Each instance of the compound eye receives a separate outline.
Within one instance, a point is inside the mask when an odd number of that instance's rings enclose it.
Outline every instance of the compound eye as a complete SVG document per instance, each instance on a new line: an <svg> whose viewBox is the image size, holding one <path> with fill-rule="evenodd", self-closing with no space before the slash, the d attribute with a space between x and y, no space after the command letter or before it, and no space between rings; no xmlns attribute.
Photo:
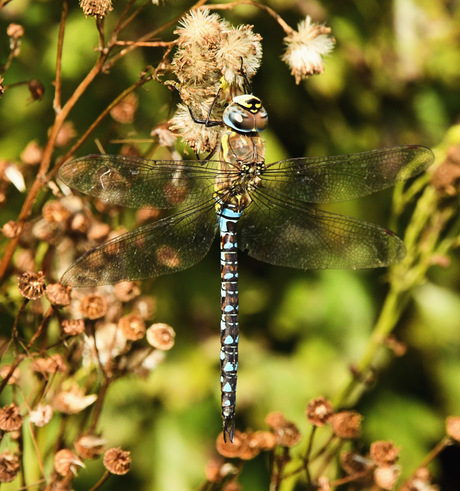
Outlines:
<svg viewBox="0 0 460 491"><path fill-rule="evenodd" d="M258 132L262 131L267 127L268 123L268 114L266 110L262 107L255 115L255 128Z"/></svg>
<svg viewBox="0 0 460 491"><path fill-rule="evenodd" d="M223 116L223 120L226 125L238 132L246 133L255 131L254 124L255 126L255 120L253 115L246 110L235 104L230 104L224 112Z"/></svg>

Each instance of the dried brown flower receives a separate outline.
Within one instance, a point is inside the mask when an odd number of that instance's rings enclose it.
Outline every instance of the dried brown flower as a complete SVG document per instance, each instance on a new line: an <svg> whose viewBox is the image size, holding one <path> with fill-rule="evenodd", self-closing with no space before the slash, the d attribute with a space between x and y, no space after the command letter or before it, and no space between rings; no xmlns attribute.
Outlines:
<svg viewBox="0 0 460 491"><path fill-rule="evenodd" d="M90 228L91 227L91 223L89 219L85 213L81 212L75 214L72 218L70 226L71 230L72 230L81 234L86 234Z"/></svg>
<svg viewBox="0 0 460 491"><path fill-rule="evenodd" d="M53 408L49 405L38 405L36 409L29 412L29 419L31 423L38 427L42 427L49 423L53 415Z"/></svg>
<svg viewBox="0 0 460 491"><path fill-rule="evenodd" d="M437 486L431 485L433 479L431 474L427 467L419 467L415 472L411 478L400 488L400 491L418 491L422 490L425 491L440 491L440 488Z"/></svg>
<svg viewBox="0 0 460 491"><path fill-rule="evenodd" d="M124 124L128 124L133 122L135 114L138 108L138 101L139 99L136 93L132 92L124 97L118 104L111 109L110 114L113 119L119 123Z"/></svg>
<svg viewBox="0 0 460 491"><path fill-rule="evenodd" d="M16 257L16 266L18 270L23 271L33 270L35 267L35 256L33 251L29 249L26 249L19 251Z"/></svg>
<svg viewBox="0 0 460 491"><path fill-rule="evenodd" d="M105 298L99 295L95 294L90 294L82 298L80 302L80 311L84 317L93 320L98 319L104 316L107 312L107 302Z"/></svg>
<svg viewBox="0 0 460 491"><path fill-rule="evenodd" d="M28 165L34 165L38 164L42 160L43 154L43 150L35 140L33 140L27 144L25 148L20 155L22 162Z"/></svg>
<svg viewBox="0 0 460 491"><path fill-rule="evenodd" d="M77 466L84 467L85 466L75 453L68 449L61 449L55 454L54 461L54 468L58 474L64 477L71 473L75 475L77 474Z"/></svg>
<svg viewBox="0 0 460 491"><path fill-rule="evenodd" d="M114 287L114 293L117 299L123 302L128 302L132 300L140 294L140 290L139 286L137 282L128 281L118 283Z"/></svg>
<svg viewBox="0 0 460 491"><path fill-rule="evenodd" d="M16 221L12 220L9 221L3 225L2 229L3 235L8 238L12 239L16 237L19 230L19 226Z"/></svg>
<svg viewBox="0 0 460 491"><path fill-rule="evenodd" d="M19 368L15 368L13 372L11 374L12 366L10 365L4 365L0 367L0 376L3 380L4 379L9 376L8 380L8 384L17 384L19 380L20 374L20 370Z"/></svg>
<svg viewBox="0 0 460 491"><path fill-rule="evenodd" d="M136 213L136 221L141 224L146 222L152 219L154 220L158 218L161 214L160 210L152 208L140 208Z"/></svg>
<svg viewBox="0 0 460 491"><path fill-rule="evenodd" d="M259 454L261 449L255 445L256 441L252 440L252 433L245 433L235 430L233 442L228 441L224 441L223 433L220 433L216 441L216 448L219 454L228 458L239 458L245 460L249 460L255 457Z"/></svg>
<svg viewBox="0 0 460 491"><path fill-rule="evenodd" d="M9 24L6 31L8 36L12 38L17 40L18 39L24 35L24 30L23 26L20 25L15 23L10 23L12 24Z"/></svg>
<svg viewBox="0 0 460 491"><path fill-rule="evenodd" d="M154 315L156 311L156 304L154 299L150 297L146 296L141 296L134 301L133 308L133 313L139 314L143 319L147 320L151 319Z"/></svg>
<svg viewBox="0 0 460 491"><path fill-rule="evenodd" d="M162 350L167 350L171 349L174 345L175 341L175 333L172 327L164 323L154 323L147 329L146 336L148 343L155 348Z"/></svg>
<svg viewBox="0 0 460 491"><path fill-rule="evenodd" d="M69 391L62 391L57 394L53 401L54 408L59 411L68 414L77 414L92 404L97 400L97 395L93 394L86 396L82 390L75 384Z"/></svg>
<svg viewBox="0 0 460 491"><path fill-rule="evenodd" d="M378 466L392 465L398 460L398 456L400 449L399 447L395 447L394 443L390 441L376 441L371 444L370 451L370 456L374 463Z"/></svg>
<svg viewBox="0 0 460 491"><path fill-rule="evenodd" d="M124 451L120 448L111 448L105 452L103 461L105 467L110 473L118 475L123 475L129 472L131 463L130 451Z"/></svg>
<svg viewBox="0 0 460 491"><path fill-rule="evenodd" d="M339 437L345 439L351 439L358 438L360 434L362 417L358 412L354 411L344 411L333 414L330 418L330 421L334 434Z"/></svg>
<svg viewBox="0 0 460 491"><path fill-rule="evenodd" d="M23 419L19 411L19 408L16 404L12 403L8 406L3 406L0 410L0 430L9 432L18 430L22 427Z"/></svg>
<svg viewBox="0 0 460 491"><path fill-rule="evenodd" d="M320 427L326 424L333 413L333 407L330 401L324 397L321 396L310 401L307 407L306 411L306 415L308 420L312 425Z"/></svg>
<svg viewBox="0 0 460 491"><path fill-rule="evenodd" d="M72 139L77 135L73 122L67 120L60 128L55 141L55 147L64 147L69 144Z"/></svg>
<svg viewBox="0 0 460 491"><path fill-rule="evenodd" d="M69 210L59 201L55 200L46 202L42 209L42 213L43 217L47 222L54 223L61 223L65 222L69 219L71 214Z"/></svg>
<svg viewBox="0 0 460 491"><path fill-rule="evenodd" d="M387 490L392 490L400 474L400 470L398 466L392 465L383 465L385 466L377 467L374 471L374 479L375 483L380 489Z"/></svg>
<svg viewBox="0 0 460 491"><path fill-rule="evenodd" d="M19 291L22 296L30 300L36 300L43 296L45 289L45 279L44 275L42 271L37 273L27 272L18 277L19 285Z"/></svg>
<svg viewBox="0 0 460 491"><path fill-rule="evenodd" d="M146 329L144 321L140 315L134 314L129 314L120 318L118 325L123 334L128 340L135 341L142 338L145 335Z"/></svg>
<svg viewBox="0 0 460 491"><path fill-rule="evenodd" d="M32 361L31 366L32 370L39 372L43 374L47 374L62 373L66 371L67 367L61 355L56 353L48 357L41 358L37 358Z"/></svg>
<svg viewBox="0 0 460 491"><path fill-rule="evenodd" d="M70 296L72 289L70 286L65 286L59 283L54 283L56 284L51 284L47 285L45 293L46 296L52 305L56 307L62 307L70 305Z"/></svg>
<svg viewBox="0 0 460 491"><path fill-rule="evenodd" d="M83 435L75 441L75 448L80 456L85 459L92 459L103 453L104 446L106 445L106 440L98 436L94 435Z"/></svg>
<svg viewBox="0 0 460 491"><path fill-rule="evenodd" d="M8 449L0 454L0 482L4 483L11 482L15 479L19 471L20 467L20 463L19 456L12 454Z"/></svg>
<svg viewBox="0 0 460 491"><path fill-rule="evenodd" d="M45 91L45 87L44 86L39 80L33 79L28 82L28 86L29 92L33 101L41 100L43 97Z"/></svg>
<svg viewBox="0 0 460 491"><path fill-rule="evenodd" d="M104 239L109 235L110 231L110 226L107 224L93 221L91 224L87 234L88 235L88 239L92 241L100 241Z"/></svg>
<svg viewBox="0 0 460 491"><path fill-rule="evenodd" d="M85 325L83 319L73 319L69 320L63 320L61 326L65 334L69 335L70 336L75 336L80 334L84 332L85 328Z"/></svg>
<svg viewBox="0 0 460 491"><path fill-rule="evenodd" d="M431 180L433 185L437 192L442 197L453 197L459 194L460 186L460 145L450 147L445 161L434 170Z"/></svg>
<svg viewBox="0 0 460 491"><path fill-rule="evenodd" d="M460 417L458 416L451 416L446 419L446 431L448 436L457 442L460 442Z"/></svg>
<svg viewBox="0 0 460 491"><path fill-rule="evenodd" d="M273 430L276 440L276 444L287 447L291 447L297 444L301 440L301 435L298 429L295 424L285 419L284 414L277 412L273 412L266 415L265 421Z"/></svg>
<svg viewBox="0 0 460 491"><path fill-rule="evenodd" d="M80 6L82 9L85 16L100 17L105 17L107 13L113 9L111 0L80 0Z"/></svg>

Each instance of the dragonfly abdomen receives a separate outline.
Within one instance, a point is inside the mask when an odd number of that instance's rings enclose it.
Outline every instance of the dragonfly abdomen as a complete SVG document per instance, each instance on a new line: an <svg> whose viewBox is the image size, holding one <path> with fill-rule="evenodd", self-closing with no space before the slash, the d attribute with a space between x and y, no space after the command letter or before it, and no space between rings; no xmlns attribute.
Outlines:
<svg viewBox="0 0 460 491"><path fill-rule="evenodd" d="M233 205L219 205L218 211L220 232L220 250L221 258L220 262L221 276L221 352L220 356L221 368L221 398L224 440L228 437L233 442L238 360L239 325L238 320L238 273L236 227L237 223L242 214Z"/></svg>

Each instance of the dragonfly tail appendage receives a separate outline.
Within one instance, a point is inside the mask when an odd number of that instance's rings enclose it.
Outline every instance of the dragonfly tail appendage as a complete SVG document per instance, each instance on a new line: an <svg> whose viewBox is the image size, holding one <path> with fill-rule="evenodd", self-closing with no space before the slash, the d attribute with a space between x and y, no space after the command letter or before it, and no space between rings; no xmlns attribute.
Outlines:
<svg viewBox="0 0 460 491"><path fill-rule="evenodd" d="M238 360L238 344L239 338L238 315L238 279L237 256L236 225L241 214L230 207L223 207L218 211L219 215L221 250L221 351L220 359L221 363L221 394L224 441L228 439L233 442L234 433Z"/></svg>

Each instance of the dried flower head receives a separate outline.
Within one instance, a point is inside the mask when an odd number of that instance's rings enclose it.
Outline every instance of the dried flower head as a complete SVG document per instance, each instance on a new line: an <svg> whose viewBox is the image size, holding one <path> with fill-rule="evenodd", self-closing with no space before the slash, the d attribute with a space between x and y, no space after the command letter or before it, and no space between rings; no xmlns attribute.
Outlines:
<svg viewBox="0 0 460 491"><path fill-rule="evenodd" d="M180 91L181 98L186 106L180 106L170 124L169 129L183 138L192 149L198 152L209 152L215 149L219 134L219 128L212 127L204 128L192 120L188 107L192 110L195 118L206 119L213 104L212 120L219 120L226 104L236 95L246 92L247 80L253 76L259 68L262 54L261 37L252 31L252 26L246 25L235 28L215 14L205 10L193 10L181 20L180 28L175 31L177 35L177 49L172 64L172 68L180 84L173 85Z"/></svg>
<svg viewBox="0 0 460 491"><path fill-rule="evenodd" d="M100 363L104 366L111 360L122 353L126 346L127 340L118 328L117 324L111 323L105 323L101 326L98 326L94 337L84 336L85 343L84 352L85 363L89 362L94 363Z"/></svg>
<svg viewBox="0 0 460 491"><path fill-rule="evenodd" d="M133 281L126 281L118 283L114 287L114 293L117 299L123 302L128 302L132 300L136 297L140 295L140 291L139 284Z"/></svg>
<svg viewBox="0 0 460 491"><path fill-rule="evenodd" d="M22 427L23 419L19 411L19 408L16 404L12 403L8 406L3 406L0 410L0 430L8 432L19 430Z"/></svg>
<svg viewBox="0 0 460 491"><path fill-rule="evenodd" d="M300 431L298 429L295 424L285 419L282 413L276 412L272 412L274 413L269 413L265 419L265 421L272 429L274 433L276 440L276 444L286 447L291 447L295 445L300 441L301 437Z"/></svg>
<svg viewBox="0 0 460 491"><path fill-rule="evenodd" d="M20 463L19 456L12 454L8 449L0 454L0 482L3 483L12 482L16 477L19 471L20 467Z"/></svg>
<svg viewBox="0 0 460 491"><path fill-rule="evenodd" d="M68 449L61 449L55 454L54 459L54 468L58 474L64 477L71 473L75 475L77 474L77 466L85 467L84 463L81 461L75 453Z"/></svg>
<svg viewBox="0 0 460 491"><path fill-rule="evenodd" d="M107 302L105 298L100 295L95 294L91 294L83 297L80 302L80 311L83 316L88 319L93 320L98 319L104 316L107 312Z"/></svg>
<svg viewBox="0 0 460 491"><path fill-rule="evenodd" d="M298 25L298 30L292 32L286 36L284 40L287 46L286 50L282 58L291 68L291 73L295 78L296 84L314 74L321 74L324 70L324 66L322 56L326 55L334 48L335 39L330 35L331 29L321 25L316 25L308 15L305 20L301 21Z"/></svg>
<svg viewBox="0 0 460 491"><path fill-rule="evenodd" d="M56 137L55 144L56 147L64 147L69 144L72 139L77 135L77 131L75 129L73 122L67 120L60 128Z"/></svg>
<svg viewBox="0 0 460 491"><path fill-rule="evenodd" d="M460 190L460 145L449 147L446 160L434 170L431 181L439 196L444 197L453 197L458 195Z"/></svg>
<svg viewBox="0 0 460 491"><path fill-rule="evenodd" d="M98 436L94 435L83 435L75 441L75 448L80 456L85 459L92 459L103 453L104 446L106 445L106 440Z"/></svg>
<svg viewBox="0 0 460 491"><path fill-rule="evenodd" d="M109 235L110 231L110 227L108 224L92 221L90 225L89 229L87 233L87 236L90 241L94 241L98 242L105 239Z"/></svg>
<svg viewBox="0 0 460 491"><path fill-rule="evenodd" d="M75 336L80 334L84 332L85 328L85 325L83 319L72 319L70 320L63 320L61 326L64 333L70 336Z"/></svg>
<svg viewBox="0 0 460 491"><path fill-rule="evenodd" d="M39 372L43 374L47 374L62 373L66 371L66 365L61 355L57 353L48 357L38 358L34 359L31 364L32 370Z"/></svg>
<svg viewBox="0 0 460 491"><path fill-rule="evenodd" d="M150 136L151 136L157 139L159 144L164 147L169 148L173 148L175 144L177 139L177 135L176 135L171 131L170 126L168 122L164 122L159 124L151 131Z"/></svg>
<svg viewBox="0 0 460 491"><path fill-rule="evenodd" d="M446 431L448 436L457 442L460 442L460 417L458 416L451 416L446 419Z"/></svg>
<svg viewBox="0 0 460 491"><path fill-rule="evenodd" d="M12 24L9 24L6 31L8 36L9 37L16 40L20 38L24 35L24 29L21 25L14 23L10 23Z"/></svg>
<svg viewBox="0 0 460 491"><path fill-rule="evenodd" d="M27 272L18 277L19 287L19 291L22 296L30 300L36 300L42 297L44 293L45 289L45 279L44 275L42 271L37 273Z"/></svg>
<svg viewBox="0 0 460 491"><path fill-rule="evenodd" d="M156 311L156 303L154 299L150 297L146 296L141 296L135 300L133 307L133 312L139 314L142 318L146 320L151 319L154 315Z"/></svg>
<svg viewBox="0 0 460 491"><path fill-rule="evenodd" d="M18 368L12 369L14 368L10 365L4 365L0 367L0 376L3 380L7 378L8 378L8 384L17 384L19 380L20 374L20 369Z"/></svg>
<svg viewBox="0 0 460 491"><path fill-rule="evenodd" d="M42 427L49 423L53 415L53 408L49 405L38 405L35 410L31 410L29 413L29 419L31 423L38 427Z"/></svg>
<svg viewBox="0 0 460 491"><path fill-rule="evenodd" d="M330 421L334 434L340 438L347 439L351 439L358 438L360 434L362 417L358 412L354 411L344 411L333 414L330 418Z"/></svg>
<svg viewBox="0 0 460 491"><path fill-rule="evenodd" d="M72 289L70 286L65 286L59 283L54 283L56 284L51 284L47 285L45 293L46 296L52 305L56 307L62 307L70 305L70 296Z"/></svg>
<svg viewBox="0 0 460 491"><path fill-rule="evenodd" d="M43 150L35 140L33 140L27 144L25 148L20 155L22 162L28 165L34 165L38 164L42 160L43 154Z"/></svg>
<svg viewBox="0 0 460 491"><path fill-rule="evenodd" d="M333 413L333 407L330 401L324 397L321 396L310 401L307 407L306 411L306 415L308 420L312 425L317 426L322 426L326 424Z"/></svg>
<svg viewBox="0 0 460 491"><path fill-rule="evenodd" d="M44 86L39 80L33 79L28 82L28 87L32 102L33 101L38 101L42 99L45 91L45 87Z"/></svg>
<svg viewBox="0 0 460 491"><path fill-rule="evenodd" d="M3 225L2 229L3 235L8 238L11 239L16 238L19 231L19 226L17 222L13 220L10 220Z"/></svg>
<svg viewBox="0 0 460 491"><path fill-rule="evenodd" d="M42 213L43 217L47 222L54 223L65 223L70 217L71 213L60 201L56 200L46 202L42 209Z"/></svg>
<svg viewBox="0 0 460 491"><path fill-rule="evenodd" d="M245 460L249 460L255 457L259 454L261 449L255 445L256 442L252 440L252 434L248 433L243 433L236 430L235 431L233 442L229 441L225 442L223 433L220 433L216 441L216 448L219 454L228 458L239 458Z"/></svg>
<svg viewBox="0 0 460 491"><path fill-rule="evenodd" d="M54 408L59 411L68 414L76 414L82 411L92 404L97 400L97 395L93 394L86 396L82 390L75 384L70 390L59 392L56 396L53 401Z"/></svg>
<svg viewBox="0 0 460 491"><path fill-rule="evenodd" d="M139 98L133 91L124 97L120 102L111 109L110 114L113 119L119 123L124 124L128 124L133 122L135 114L138 108L138 102Z"/></svg>
<svg viewBox="0 0 460 491"><path fill-rule="evenodd" d="M82 9L85 16L99 17L102 18L106 16L108 12L109 12L113 9L111 0L80 0L80 6Z"/></svg>
<svg viewBox="0 0 460 491"><path fill-rule="evenodd" d="M391 465L386 465L374 469L374 480L379 489L388 490L394 489L395 484L401 473L399 466Z"/></svg>
<svg viewBox="0 0 460 491"><path fill-rule="evenodd" d="M103 461L106 469L111 473L117 475L123 475L128 473L130 469L131 463L130 451L124 451L120 448L111 448L105 452Z"/></svg>
<svg viewBox="0 0 460 491"><path fill-rule="evenodd" d="M175 341L175 332L172 327L164 323L157 323L152 325L147 329L146 336L148 343L155 348L162 350L167 350L171 349L174 345Z"/></svg>
<svg viewBox="0 0 460 491"><path fill-rule="evenodd" d="M398 460L398 456L400 448L395 446L393 442L389 441L376 441L371 444L370 451L370 456L371 458L377 466L392 465Z"/></svg>
<svg viewBox="0 0 460 491"><path fill-rule="evenodd" d="M118 322L118 326L122 332L126 339L133 341L140 339L145 335L146 329L144 321L140 315L134 314L129 314L120 318Z"/></svg>

